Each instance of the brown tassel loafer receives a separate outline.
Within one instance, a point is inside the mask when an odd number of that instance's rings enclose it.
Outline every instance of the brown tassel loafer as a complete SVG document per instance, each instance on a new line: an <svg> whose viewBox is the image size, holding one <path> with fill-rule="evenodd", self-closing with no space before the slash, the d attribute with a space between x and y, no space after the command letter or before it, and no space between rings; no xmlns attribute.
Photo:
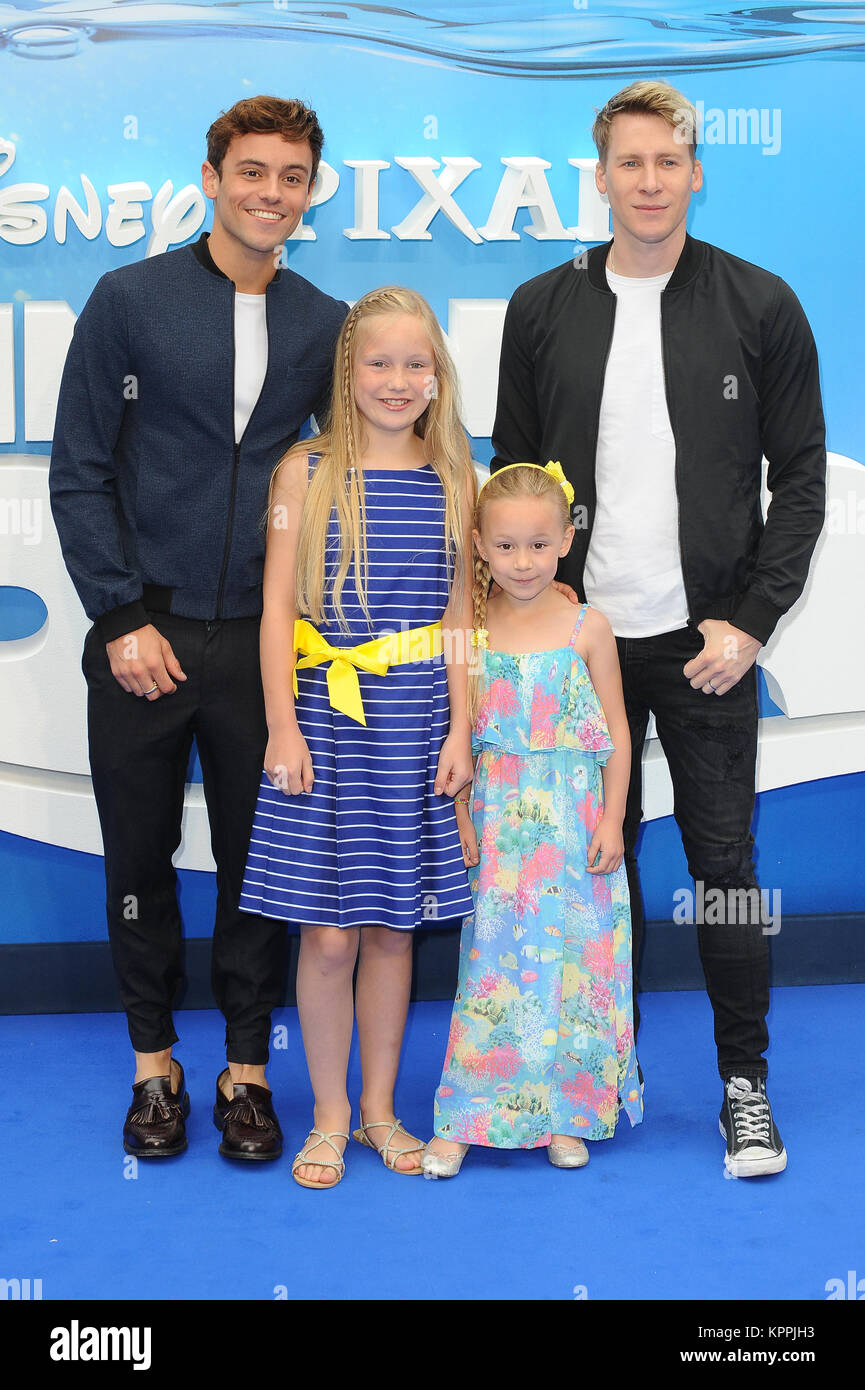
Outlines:
<svg viewBox="0 0 865 1390"><path fill-rule="evenodd" d="M217 1078L216 1101L213 1112L214 1125L223 1133L218 1153L230 1158L253 1161L264 1161L279 1158L282 1152L283 1138L280 1126L272 1104L272 1094L267 1088L251 1083L233 1083L233 1096L230 1100L222 1088L222 1083L229 1079L227 1067Z"/></svg>
<svg viewBox="0 0 865 1390"><path fill-rule="evenodd" d="M189 1113L190 1105L182 1066L173 1058L171 1064L171 1076L154 1077L133 1085L133 1100L127 1113L123 1131L123 1146L125 1152L139 1158L158 1158L178 1155L188 1148L184 1117Z"/></svg>

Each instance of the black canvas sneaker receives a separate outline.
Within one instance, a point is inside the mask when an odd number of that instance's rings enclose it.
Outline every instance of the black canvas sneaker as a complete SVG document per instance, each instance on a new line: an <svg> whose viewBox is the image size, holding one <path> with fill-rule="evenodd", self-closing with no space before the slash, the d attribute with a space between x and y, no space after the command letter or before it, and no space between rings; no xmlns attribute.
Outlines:
<svg viewBox="0 0 865 1390"><path fill-rule="evenodd" d="M720 1131L727 1142L725 1167L734 1177L747 1177L778 1173L786 1169L787 1159L786 1150L775 1126L763 1078L732 1076L725 1079L725 1097L719 1117Z"/></svg>

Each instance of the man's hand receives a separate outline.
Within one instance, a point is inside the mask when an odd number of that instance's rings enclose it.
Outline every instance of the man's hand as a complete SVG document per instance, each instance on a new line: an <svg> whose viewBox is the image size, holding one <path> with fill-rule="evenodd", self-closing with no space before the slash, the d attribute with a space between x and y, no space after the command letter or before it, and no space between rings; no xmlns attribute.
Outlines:
<svg viewBox="0 0 865 1390"><path fill-rule="evenodd" d="M155 701L163 694L174 693L177 688L175 681L187 679L169 643L153 625L149 624L106 644L106 650L112 674L126 692Z"/></svg>
<svg viewBox="0 0 865 1390"><path fill-rule="evenodd" d="M723 695L737 684L754 662L762 644L750 635L734 627L728 621L706 619L697 626L705 643L703 650L683 667L683 673L695 690L700 689L707 694Z"/></svg>
<svg viewBox="0 0 865 1390"><path fill-rule="evenodd" d="M567 597L570 602L576 606L580 606L582 602L575 590L568 585L558 581L552 581L551 586L553 589Z"/></svg>

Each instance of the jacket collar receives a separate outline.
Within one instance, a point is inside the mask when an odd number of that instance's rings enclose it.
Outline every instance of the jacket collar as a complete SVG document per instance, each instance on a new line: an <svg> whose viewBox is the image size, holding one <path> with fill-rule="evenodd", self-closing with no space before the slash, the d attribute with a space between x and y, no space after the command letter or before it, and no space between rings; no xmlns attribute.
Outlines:
<svg viewBox="0 0 865 1390"><path fill-rule="evenodd" d="M693 279L702 267L705 253L705 243L698 241L686 234L685 243L672 275L665 288L665 293L679 288ZM612 243L607 241L594 247L588 252L587 265L589 280L593 287L605 293L611 293L606 276L606 262L607 254Z"/></svg>
<svg viewBox="0 0 865 1390"><path fill-rule="evenodd" d="M215 263L209 250L209 238L207 233L202 233L198 240L192 244L191 249L196 259L202 267L218 278L229 280L229 283L233 283ZM275 275L269 283L274 283L281 278L281 269L277 268Z"/></svg>

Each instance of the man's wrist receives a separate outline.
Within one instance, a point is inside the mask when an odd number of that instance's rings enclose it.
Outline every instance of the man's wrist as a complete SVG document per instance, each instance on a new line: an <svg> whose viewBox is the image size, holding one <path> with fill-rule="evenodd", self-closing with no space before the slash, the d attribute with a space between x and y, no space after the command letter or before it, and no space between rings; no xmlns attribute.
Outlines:
<svg viewBox="0 0 865 1390"><path fill-rule="evenodd" d="M771 636L775 627L783 614L781 610L753 593L747 592L743 598L737 609L728 619L730 625L746 633L761 645L765 644Z"/></svg>
<svg viewBox="0 0 865 1390"><path fill-rule="evenodd" d="M148 625L150 618L142 599L110 610L96 619L95 622L103 642L108 643Z"/></svg>

